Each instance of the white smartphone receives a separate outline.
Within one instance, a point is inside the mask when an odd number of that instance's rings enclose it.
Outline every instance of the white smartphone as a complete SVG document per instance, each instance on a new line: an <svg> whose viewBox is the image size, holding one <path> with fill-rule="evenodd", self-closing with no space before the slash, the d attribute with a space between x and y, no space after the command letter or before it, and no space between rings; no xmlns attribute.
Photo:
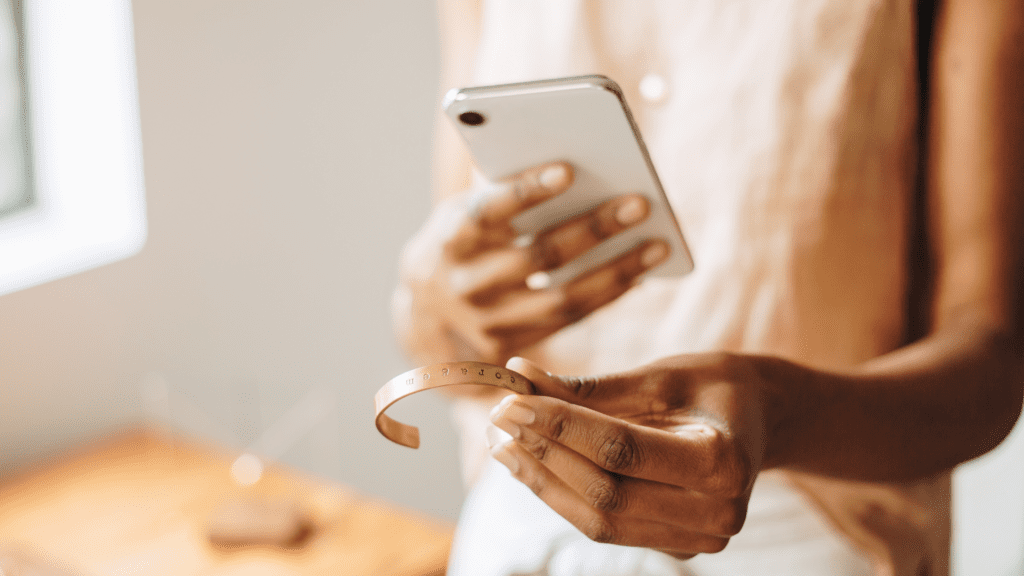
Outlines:
<svg viewBox="0 0 1024 576"><path fill-rule="evenodd" d="M443 108L465 141L481 175L492 181L498 181L540 164L563 160L573 167L576 179L570 189L558 197L531 208L514 218L512 223L518 232L528 237L581 214L612 198L625 194L643 194L650 204L650 216L641 224L614 236L558 269L549 272L550 285L558 285L614 259L650 239L660 238L670 245L670 258L647 273L662 276L679 276L692 271L693 262L681 231L620 89L613 81L603 76L591 75L511 84L453 89L444 97Z"/></svg>

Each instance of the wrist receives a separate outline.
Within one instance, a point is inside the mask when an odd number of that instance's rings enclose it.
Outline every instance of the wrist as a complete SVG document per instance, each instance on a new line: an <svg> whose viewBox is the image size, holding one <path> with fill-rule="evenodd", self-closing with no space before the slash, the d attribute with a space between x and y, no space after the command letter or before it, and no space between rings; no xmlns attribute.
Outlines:
<svg viewBox="0 0 1024 576"><path fill-rule="evenodd" d="M798 467L806 458L808 431L814 428L812 421L819 412L821 401L822 380L827 376L819 371L781 358L769 356L755 356L749 357L758 375L765 430L765 448L762 469L775 468Z"/></svg>

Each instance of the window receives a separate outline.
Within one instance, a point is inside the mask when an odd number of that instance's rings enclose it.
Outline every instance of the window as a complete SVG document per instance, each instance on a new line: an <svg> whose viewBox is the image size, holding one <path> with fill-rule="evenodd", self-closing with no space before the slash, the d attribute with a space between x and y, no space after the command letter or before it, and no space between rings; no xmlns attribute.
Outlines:
<svg viewBox="0 0 1024 576"><path fill-rule="evenodd" d="M141 248L146 234L146 224L130 0L0 0L0 229L0 295L130 256Z"/></svg>

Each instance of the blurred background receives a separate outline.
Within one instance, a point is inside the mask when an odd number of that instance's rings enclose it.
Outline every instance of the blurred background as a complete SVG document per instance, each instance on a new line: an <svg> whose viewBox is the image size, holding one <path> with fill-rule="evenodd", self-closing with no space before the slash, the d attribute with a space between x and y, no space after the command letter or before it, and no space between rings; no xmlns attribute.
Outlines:
<svg viewBox="0 0 1024 576"><path fill-rule="evenodd" d="M284 462L443 518L455 518L462 498L453 428L440 400L413 398L408 422L422 426L424 445L418 452L386 442L373 427L373 394L388 379L409 368L392 336L388 308L400 247L424 219L429 203L429 148L438 91L436 17L433 2L218 0L138 0L133 3L149 236L141 253L129 259L0 297L0 474L103 434L153 418L165 420L184 433L241 450L314 389L337 390L337 404L280 456Z"/></svg>
<svg viewBox="0 0 1024 576"><path fill-rule="evenodd" d="M141 253L123 261L0 297L0 477L102 435L146 422L168 424L177 431L242 453L297 404L326 389L330 394L279 451L284 463L438 518L456 519L463 494L457 463L457 441L443 402L437 398L412 398L400 416L421 427L424 445L416 452L385 441L373 427L372 395L387 379L409 368L392 335L388 309L399 250L428 212L430 138L437 101L438 43L434 3L415 0L386 2L322 0L134 0L133 5L149 236ZM1019 559L1024 543L1024 434L1019 425L1011 439L993 454L963 468L957 478L955 561L961 574L995 574Z"/></svg>

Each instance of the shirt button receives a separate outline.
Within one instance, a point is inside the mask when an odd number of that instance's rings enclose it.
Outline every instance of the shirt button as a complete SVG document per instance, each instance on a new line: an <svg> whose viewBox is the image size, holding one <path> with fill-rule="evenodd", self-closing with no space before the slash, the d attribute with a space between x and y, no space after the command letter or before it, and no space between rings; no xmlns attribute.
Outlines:
<svg viewBox="0 0 1024 576"><path fill-rule="evenodd" d="M649 73L642 78L639 83L639 91L641 95L648 103L655 104L663 103L668 97L668 84L664 77L653 73Z"/></svg>

